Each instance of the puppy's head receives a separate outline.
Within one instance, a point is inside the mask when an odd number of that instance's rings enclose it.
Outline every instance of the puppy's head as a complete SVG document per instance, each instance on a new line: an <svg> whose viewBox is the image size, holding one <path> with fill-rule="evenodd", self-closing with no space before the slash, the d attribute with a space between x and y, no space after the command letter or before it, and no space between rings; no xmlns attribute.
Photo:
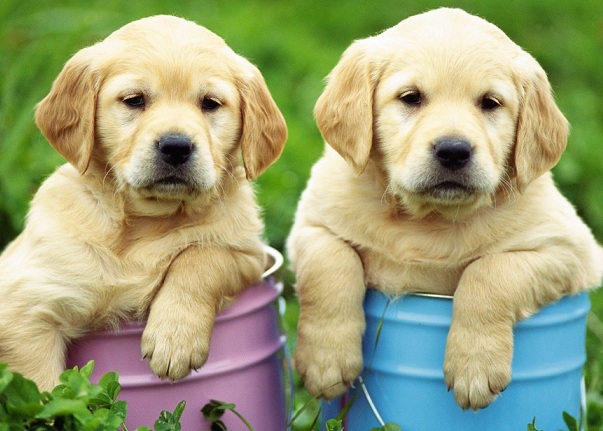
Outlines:
<svg viewBox="0 0 603 431"><path fill-rule="evenodd" d="M371 161L384 171L388 181L388 189L409 213L419 218L435 211L449 218L463 217L491 204L496 197L514 191L521 191L533 180L552 168L566 146L568 124L554 102L546 75L538 63L492 24L459 10L439 9L406 19L396 26L374 37L358 41L350 46L329 76L328 83L315 108L317 123L326 141L360 174Z"/></svg>
<svg viewBox="0 0 603 431"><path fill-rule="evenodd" d="M240 149L247 178L255 178L280 156L286 137L285 121L273 100L259 71L250 63L236 54L215 34L189 21L171 16L156 16L129 23L98 44L79 51L65 66L54 83L50 93L37 105L36 122L53 147L83 174L88 170L115 179L117 187L140 199L183 200L193 198L219 187L222 178L237 167Z"/></svg>

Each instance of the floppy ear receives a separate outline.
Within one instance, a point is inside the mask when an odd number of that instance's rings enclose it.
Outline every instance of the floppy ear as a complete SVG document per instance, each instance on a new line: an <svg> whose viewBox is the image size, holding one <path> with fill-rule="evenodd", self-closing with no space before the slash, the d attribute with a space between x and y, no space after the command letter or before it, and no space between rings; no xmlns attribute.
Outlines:
<svg viewBox="0 0 603 431"><path fill-rule="evenodd" d="M241 150L247 178L252 179L256 178L278 159L283 150L287 135L287 129L285 121L281 113L273 99L261 74L256 67L248 63L245 68L247 73L241 85L241 107L243 124L241 138Z"/></svg>
<svg viewBox="0 0 603 431"><path fill-rule="evenodd" d="M36 123L51 145L70 163L82 174L87 170L91 158L95 134L95 110L97 97L93 77L87 55L89 48L85 48L77 53L66 64L54 82L50 92L36 107Z"/></svg>
<svg viewBox="0 0 603 431"><path fill-rule="evenodd" d="M545 72L537 62L525 53L522 61L523 97L521 102L517 126L514 160L517 187L521 192L532 181L551 169L559 160L566 146L569 130L569 124L555 103L550 85Z"/></svg>
<svg viewBox="0 0 603 431"><path fill-rule="evenodd" d="M372 77L373 71L370 63L366 57L365 40L354 42L345 52L339 62L328 76L328 82L323 92L315 105L314 112L318 127L325 141L334 149L360 174L368 162L373 140L373 93L376 79Z"/></svg>

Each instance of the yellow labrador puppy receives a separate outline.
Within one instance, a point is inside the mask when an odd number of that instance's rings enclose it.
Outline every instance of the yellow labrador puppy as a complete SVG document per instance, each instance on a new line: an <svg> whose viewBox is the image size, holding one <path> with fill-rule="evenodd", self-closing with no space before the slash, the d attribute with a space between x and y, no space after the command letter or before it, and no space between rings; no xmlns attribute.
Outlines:
<svg viewBox="0 0 603 431"><path fill-rule="evenodd" d="M559 298L599 285L603 271L603 253L571 205L556 189L549 170L557 163L567 143L568 123L553 101L548 80L540 65L494 25L460 10L440 9L409 18L376 36L357 41L348 48L331 74L315 109L316 121L328 145L322 158L314 165L308 185L302 196L288 243L288 252L296 273L301 312L295 363L310 392L329 398L339 395L357 377L362 368L361 339L365 325L362 305L366 285L393 295L416 292L454 295L453 319L447 343L444 367L445 380L462 408L484 408L510 383L514 323Z"/></svg>
<svg viewBox="0 0 603 431"><path fill-rule="evenodd" d="M32 202L25 230L0 256L0 360L35 380L44 390L53 386L63 368L66 344L90 330L115 324L122 319L148 319L142 341L142 355L150 359L150 367L159 376L180 379L206 361L214 316L226 300L261 277L265 260L261 235L263 227L249 178L255 178L280 156L286 137L286 125L257 68L231 50L219 36L187 20L168 16L157 16L130 23L97 44L79 51L67 62L46 98L37 107L36 122L51 144L68 161L43 183Z"/></svg>

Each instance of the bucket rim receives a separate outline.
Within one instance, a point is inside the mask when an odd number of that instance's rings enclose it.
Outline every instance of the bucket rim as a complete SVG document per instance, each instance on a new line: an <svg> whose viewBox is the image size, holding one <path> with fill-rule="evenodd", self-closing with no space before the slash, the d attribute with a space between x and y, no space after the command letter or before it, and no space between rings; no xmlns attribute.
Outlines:
<svg viewBox="0 0 603 431"><path fill-rule="evenodd" d="M540 307L532 314L516 321L515 328L531 328L556 325L578 320L585 318L591 307L589 291L584 291L574 294L564 295L553 302ZM389 302L392 305L405 298L414 298L428 304L443 304L446 308L451 307L454 297L440 294L410 293L392 296L373 288L370 293L372 301L369 307L371 317L381 316L383 306ZM414 316L423 315L428 316L427 322L444 326L450 326L450 311L441 313L441 309L435 308L440 311L426 312L426 310L405 310L405 314L410 313ZM386 320L399 320L388 313L383 316ZM416 322L423 321L419 318Z"/></svg>
<svg viewBox="0 0 603 431"><path fill-rule="evenodd" d="M454 297L454 295L439 294L423 293L410 293L409 296L415 296L433 298L437 299L441 299L452 300Z"/></svg>

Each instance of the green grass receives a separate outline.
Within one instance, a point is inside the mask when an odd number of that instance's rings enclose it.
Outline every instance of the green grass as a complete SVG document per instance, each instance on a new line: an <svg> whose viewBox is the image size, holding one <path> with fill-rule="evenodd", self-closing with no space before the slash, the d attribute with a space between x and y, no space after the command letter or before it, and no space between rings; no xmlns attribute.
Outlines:
<svg viewBox="0 0 603 431"><path fill-rule="evenodd" d="M185 1L77 0L1 0L0 8L0 248L21 230L29 201L40 182L62 161L36 129L33 122L33 107L46 94L65 61L77 50L100 39L131 20L159 13L175 14L197 21L222 36L232 48L258 65L288 123L290 137L282 158L257 181L260 202L264 209L267 241L281 251L290 227L297 200L305 185L311 164L320 156L323 144L312 117L312 108L323 87L324 78L352 40L373 34L396 23L405 17L440 5L457 6L484 17L498 25L514 40L534 55L548 72L560 106L573 126L568 149L554 172L560 188L576 206L599 239L603 239L603 164L602 160L603 108L600 98L603 93L603 2L596 0L567 1L533 0L509 0L502 2L475 0L402 2L398 0L325 2L316 0L298 0L279 2L267 0L234 1L226 0ZM603 293L592 293L593 312L587 335L588 362L586 368L588 395L591 405L588 416L591 431L603 429L603 326L596 316L603 316ZM290 299L286 320L292 344L297 316L296 303ZM286 272L287 294L291 299L291 275ZM307 397L300 389L297 401L302 404Z"/></svg>

